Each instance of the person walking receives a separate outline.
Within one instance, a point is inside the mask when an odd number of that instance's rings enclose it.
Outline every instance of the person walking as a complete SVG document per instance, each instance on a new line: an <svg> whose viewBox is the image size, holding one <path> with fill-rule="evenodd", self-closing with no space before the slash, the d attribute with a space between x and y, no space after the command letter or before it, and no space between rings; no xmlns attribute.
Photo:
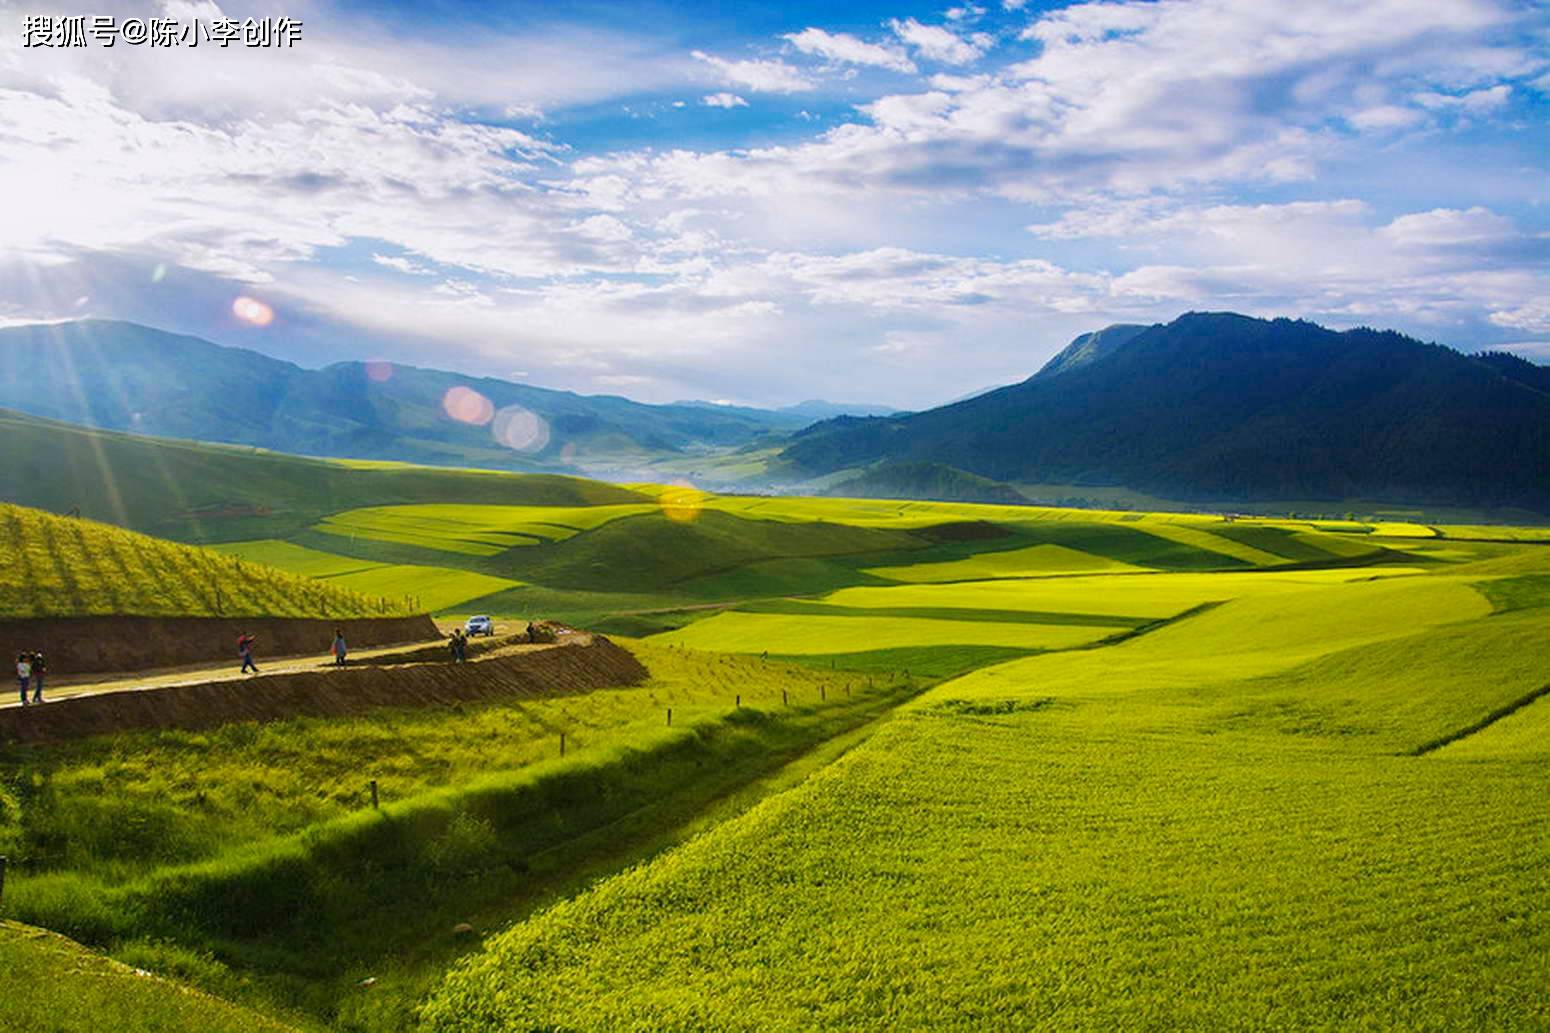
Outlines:
<svg viewBox="0 0 1550 1033"><path fill-rule="evenodd" d="M343 629L336 629L336 633L333 641L332 648L336 666L344 666L346 661L347 647Z"/></svg>
<svg viewBox="0 0 1550 1033"><path fill-rule="evenodd" d="M460 663L465 662L467 658L468 637L462 628L455 629L455 641L454 652L456 661Z"/></svg>
<svg viewBox="0 0 1550 1033"><path fill-rule="evenodd" d="M20 689L20 698L23 706L27 705L29 701L28 692L32 674L31 656L26 652L18 654L16 661L16 673Z"/></svg>
<svg viewBox="0 0 1550 1033"><path fill-rule="evenodd" d="M253 648L256 638L250 633L242 633L237 640L238 655L243 661L240 673L246 673L250 670L255 674L260 673L253 658Z"/></svg>
<svg viewBox="0 0 1550 1033"><path fill-rule="evenodd" d="M45 676L48 670L45 656L40 652L34 652L31 658L33 691L32 703L41 704L43 699Z"/></svg>

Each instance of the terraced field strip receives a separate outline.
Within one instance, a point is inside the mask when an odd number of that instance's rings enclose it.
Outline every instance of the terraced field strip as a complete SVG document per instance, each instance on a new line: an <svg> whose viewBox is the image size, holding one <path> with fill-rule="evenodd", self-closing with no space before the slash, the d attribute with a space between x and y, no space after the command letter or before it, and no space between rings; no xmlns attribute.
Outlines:
<svg viewBox="0 0 1550 1033"><path fill-rule="evenodd" d="M618 518L656 511L659 507L650 503L592 506L522 506L429 504L363 508L332 515L317 525L315 529L329 534L410 545L475 556L492 556L516 547L564 540L583 531L593 529Z"/></svg>
<svg viewBox="0 0 1550 1033"><path fill-rule="evenodd" d="M1116 573L1139 572L1145 568L1055 544L1040 544L1019 549L985 553L954 561L868 568L865 573L905 583L955 582L999 578L1021 578L1080 573Z"/></svg>
<svg viewBox="0 0 1550 1033"><path fill-rule="evenodd" d="M1478 720L1456 731L1427 742L1411 751L1412 756L1423 756L1464 741L1489 729L1523 711L1550 694L1550 682L1498 708ZM1531 735L1538 740L1542 751L1550 751L1550 743L1543 740L1544 733L1550 725L1550 714L1539 708L1522 726L1508 729L1503 742L1487 743L1485 752L1498 756L1506 743L1520 743ZM1454 755L1464 755L1470 751L1464 750Z"/></svg>
<svg viewBox="0 0 1550 1033"><path fill-rule="evenodd" d="M1030 649L1061 649L1101 639L1114 628L1108 627L890 617L858 617L808 616L728 612L660 636L661 642L710 651L745 653L808 654L843 653L902 646L934 644L1000 646Z"/></svg>
<svg viewBox="0 0 1550 1033"><path fill-rule="evenodd" d="M1219 527L1229 526L1219 521L1209 529L1193 524L1179 522L1170 517L1149 517L1131 526L1155 536L1257 566L1273 566L1286 562L1285 558L1252 545L1224 537L1214 532Z"/></svg>
<svg viewBox="0 0 1550 1033"><path fill-rule="evenodd" d="M1152 623L1154 618L1014 609L985 609L958 607L852 607L795 600L770 600L743 604L735 607L737 611L747 613L804 615L819 617L850 618L856 617L915 618L946 620L1120 628L1133 628Z"/></svg>
<svg viewBox="0 0 1550 1033"><path fill-rule="evenodd" d="M398 600L412 596L425 611L440 612L468 601L520 586L520 581L461 569L410 564L394 564L344 557L282 541L260 540L225 544L213 547L215 551L321 580L325 583L369 596Z"/></svg>

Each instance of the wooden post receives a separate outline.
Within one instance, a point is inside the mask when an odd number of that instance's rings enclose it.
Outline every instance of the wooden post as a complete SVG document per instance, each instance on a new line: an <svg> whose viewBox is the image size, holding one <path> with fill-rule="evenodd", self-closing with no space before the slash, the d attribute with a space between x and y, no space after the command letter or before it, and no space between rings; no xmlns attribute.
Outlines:
<svg viewBox="0 0 1550 1033"><path fill-rule="evenodd" d="M672 710L669 706L666 711L666 722L668 727L671 727L672 723Z"/></svg>
<svg viewBox="0 0 1550 1033"><path fill-rule="evenodd" d="M369 784L370 790L372 809L378 809L379 805L378 784L376 779L371 779Z"/></svg>
<svg viewBox="0 0 1550 1033"><path fill-rule="evenodd" d="M821 701L826 701L826 689L824 686L820 686L820 695Z"/></svg>
<svg viewBox="0 0 1550 1033"><path fill-rule="evenodd" d="M788 693L786 689L782 689L782 703L789 706Z"/></svg>
<svg viewBox="0 0 1550 1033"><path fill-rule="evenodd" d="M566 752L566 738L563 732L560 735L560 756L563 758Z"/></svg>
<svg viewBox="0 0 1550 1033"><path fill-rule="evenodd" d="M740 709L741 703L741 698L739 693L735 698L735 706Z"/></svg>

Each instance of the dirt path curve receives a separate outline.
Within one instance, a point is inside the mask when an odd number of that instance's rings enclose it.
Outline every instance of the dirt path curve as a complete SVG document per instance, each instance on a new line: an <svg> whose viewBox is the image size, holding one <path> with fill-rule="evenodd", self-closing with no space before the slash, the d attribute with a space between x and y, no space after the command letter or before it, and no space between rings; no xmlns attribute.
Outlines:
<svg viewBox="0 0 1550 1033"><path fill-rule="evenodd" d="M234 657L229 661L164 668L147 671L62 677L48 676L44 691L44 704L82 696L234 681L258 681L279 675L334 670L336 666L331 656L314 653L267 658L261 655L254 657L260 668L258 675L240 673L240 660ZM446 639L440 638L417 643L403 643L382 647L349 651L347 668L391 664L398 656L411 663L409 654L427 650L446 649ZM19 691L14 680L9 680L0 691L0 709L21 707ZM489 639L473 640L474 647L481 654L497 648L506 649L515 635L508 634Z"/></svg>

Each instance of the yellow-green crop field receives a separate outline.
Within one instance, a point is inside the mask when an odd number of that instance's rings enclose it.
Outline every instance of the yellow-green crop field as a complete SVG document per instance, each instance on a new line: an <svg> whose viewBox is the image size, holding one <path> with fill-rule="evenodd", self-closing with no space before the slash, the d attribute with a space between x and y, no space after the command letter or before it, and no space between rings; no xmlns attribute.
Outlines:
<svg viewBox="0 0 1550 1033"><path fill-rule="evenodd" d="M421 1013L433 1033L481 1030L1117 1029L1524 1030L1550 1027L1550 831L1544 764L1550 750L1550 550L1535 546L1409 565L1239 572L1092 575L847 588L799 607L812 637L883 607L1174 616L1107 645L1030 655L952 679L902 707L874 737L799 786L647 865L612 878L505 931L455 969ZM746 651L746 615L723 614L668 636L681 642Z"/></svg>
<svg viewBox="0 0 1550 1033"><path fill-rule="evenodd" d="M532 1031L1139 1029L1526 1030L1550 1028L1550 667L1550 547L1535 529L1282 519L865 500L732 497L640 485L645 502L553 506L436 504L341 510L292 535L223 545L220 561L287 570L324 589L419 598L434 610L551 617L621 636L653 674L642 686L480 705L120 736L60 746L0 749L0 851L15 858L5 913L100 945L133 964L180 976L282 1020L359 1033ZM384 792L382 812L369 811L367 779Z"/></svg>
<svg viewBox="0 0 1550 1033"><path fill-rule="evenodd" d="M400 594L383 601L375 588L365 594L348 585L334 585L214 551L172 543L82 519L53 516L34 509L0 504L0 617L54 617L95 615L347 617L397 615L411 612Z"/></svg>

